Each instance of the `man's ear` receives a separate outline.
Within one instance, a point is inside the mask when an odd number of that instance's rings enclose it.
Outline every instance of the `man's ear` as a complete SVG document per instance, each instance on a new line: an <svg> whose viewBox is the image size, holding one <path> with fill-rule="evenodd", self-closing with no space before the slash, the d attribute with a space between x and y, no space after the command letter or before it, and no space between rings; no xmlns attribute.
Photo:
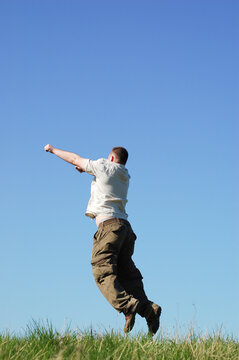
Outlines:
<svg viewBox="0 0 239 360"><path fill-rule="evenodd" d="M114 162L114 157L115 156L111 155L110 160L112 162Z"/></svg>

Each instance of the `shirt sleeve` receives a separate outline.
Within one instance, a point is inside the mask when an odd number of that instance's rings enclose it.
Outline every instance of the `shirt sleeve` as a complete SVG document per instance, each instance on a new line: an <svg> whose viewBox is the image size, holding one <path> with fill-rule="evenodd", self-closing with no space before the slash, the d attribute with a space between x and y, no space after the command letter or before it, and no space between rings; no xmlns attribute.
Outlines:
<svg viewBox="0 0 239 360"><path fill-rule="evenodd" d="M91 175L97 176L103 171L104 167L104 159L100 159L96 160L86 159L85 162L85 172Z"/></svg>

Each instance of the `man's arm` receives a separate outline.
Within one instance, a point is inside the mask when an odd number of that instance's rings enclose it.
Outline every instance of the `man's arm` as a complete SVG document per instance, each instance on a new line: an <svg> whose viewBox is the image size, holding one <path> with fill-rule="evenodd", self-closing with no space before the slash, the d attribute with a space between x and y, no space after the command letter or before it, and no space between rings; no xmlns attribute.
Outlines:
<svg viewBox="0 0 239 360"><path fill-rule="evenodd" d="M44 147L45 152L46 151L52 153L64 160L72 164L73 165L75 165L75 168L80 172L84 172L85 170L85 161L86 159L74 153L58 149L49 144Z"/></svg>

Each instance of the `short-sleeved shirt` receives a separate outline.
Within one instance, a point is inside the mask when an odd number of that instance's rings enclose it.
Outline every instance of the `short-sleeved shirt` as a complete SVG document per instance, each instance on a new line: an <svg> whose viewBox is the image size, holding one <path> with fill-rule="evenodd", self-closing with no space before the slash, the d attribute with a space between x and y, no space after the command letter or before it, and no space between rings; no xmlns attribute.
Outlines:
<svg viewBox="0 0 239 360"><path fill-rule="evenodd" d="M85 172L95 176L91 184L91 195L86 212L86 216L93 218L97 216L115 217L120 218L127 219L128 216L125 211L125 207L127 202L127 195L129 184L130 175L124 165L113 162L106 159L101 158L95 161L88 159L85 162Z"/></svg>

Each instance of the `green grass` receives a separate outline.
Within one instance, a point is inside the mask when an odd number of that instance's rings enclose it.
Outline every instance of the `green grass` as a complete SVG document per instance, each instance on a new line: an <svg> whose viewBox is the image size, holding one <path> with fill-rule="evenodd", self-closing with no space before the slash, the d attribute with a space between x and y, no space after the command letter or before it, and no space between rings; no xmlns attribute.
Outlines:
<svg viewBox="0 0 239 360"><path fill-rule="evenodd" d="M192 331L180 338L177 336L171 338L162 336L151 338L144 335L132 336L129 335L125 336L111 332L100 335L92 331L86 332L76 331L72 333L69 329L62 334L55 330L50 323L42 324L34 322L26 329L24 335L17 335L6 333L0 335L0 360L10 359L25 360L36 360L51 359L57 360L70 359L74 360L91 359L113 360L136 359L144 359L150 360L154 359L177 360L190 360L194 359L203 360L239 360L239 342L231 337L226 337L219 334L215 335L197 335Z"/></svg>

